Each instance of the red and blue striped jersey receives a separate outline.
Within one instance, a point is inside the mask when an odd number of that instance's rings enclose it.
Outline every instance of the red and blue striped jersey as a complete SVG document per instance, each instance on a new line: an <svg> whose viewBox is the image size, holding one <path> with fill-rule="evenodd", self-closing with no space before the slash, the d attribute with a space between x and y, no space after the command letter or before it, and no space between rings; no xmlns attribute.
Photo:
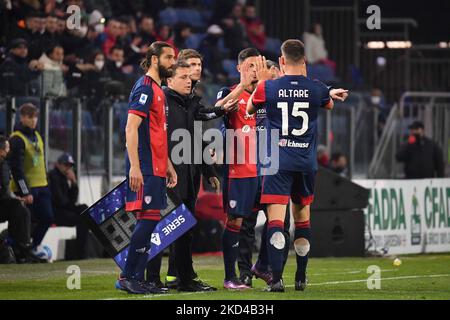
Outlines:
<svg viewBox="0 0 450 320"><path fill-rule="evenodd" d="M224 162L226 165L227 154L234 155L227 166L229 178L245 178L258 176L257 163L257 143L256 128L257 126L256 115L249 115L246 110L247 102L251 95L249 91L244 91L239 97L237 103L239 107L237 111L227 113L224 117L224 129L235 129L235 140L233 144L229 143L235 150L227 150L227 143L225 138L225 155ZM218 101L226 97L235 87L230 88L222 88L217 95ZM238 145L244 146L245 153L244 156L245 163L239 163L238 154L239 156L241 150L237 149Z"/></svg>
<svg viewBox="0 0 450 320"><path fill-rule="evenodd" d="M141 171L143 175L150 175L162 177L166 177L168 157L167 128L165 108L165 96L161 87L148 75L145 75L136 81L130 93L128 113L136 114L143 118L142 122L138 130L138 152ZM130 162L127 152L126 159L126 175L128 175L130 167Z"/></svg>

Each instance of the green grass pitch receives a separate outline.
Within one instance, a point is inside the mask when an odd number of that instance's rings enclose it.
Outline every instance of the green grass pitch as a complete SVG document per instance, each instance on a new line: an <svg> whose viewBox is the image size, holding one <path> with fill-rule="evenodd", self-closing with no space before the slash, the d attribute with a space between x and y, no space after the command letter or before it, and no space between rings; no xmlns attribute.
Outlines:
<svg viewBox="0 0 450 320"><path fill-rule="evenodd" d="M185 300L190 299L211 299L215 300L238 299L256 300L261 299L297 299L301 300L312 299L430 299L450 299L450 254L416 255L401 256L402 263L400 267L393 266L393 258L310 258L308 275L310 283L305 292L295 292L294 287L295 256L290 255L284 275L286 293L271 293L261 292L266 284L261 280L254 280L253 289L242 292L229 291L222 288L223 278L222 257L194 257L195 268L202 280L218 287L219 291L204 293L180 293L173 291L166 295L141 296L131 295L114 289L114 283L119 270L111 259L57 262L49 264L29 265L0 265L0 299L159 299ZM67 290L67 280L69 276L66 272L69 265L79 265L81 272L81 290ZM372 265L378 266L381 271L380 289L368 290L367 279L371 274L367 273L367 268ZM167 266L165 257L162 268L163 276Z"/></svg>

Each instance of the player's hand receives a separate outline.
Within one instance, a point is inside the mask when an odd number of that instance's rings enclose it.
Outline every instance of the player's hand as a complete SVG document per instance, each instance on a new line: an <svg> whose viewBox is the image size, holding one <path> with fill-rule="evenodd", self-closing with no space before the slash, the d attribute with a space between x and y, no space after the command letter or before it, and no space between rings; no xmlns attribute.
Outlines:
<svg viewBox="0 0 450 320"><path fill-rule="evenodd" d="M348 90L347 90L340 88L338 89L331 89L329 93L331 98L334 100L343 101L348 97Z"/></svg>
<svg viewBox="0 0 450 320"><path fill-rule="evenodd" d="M226 113L230 112L234 112L234 111L238 110L238 106L237 101L239 100L235 99L230 99L223 105L223 109Z"/></svg>
<svg viewBox="0 0 450 320"><path fill-rule="evenodd" d="M138 192L140 190L144 183L142 173L139 167L133 167L133 165L130 169L129 174L129 184L131 191L136 192Z"/></svg>
<svg viewBox="0 0 450 320"><path fill-rule="evenodd" d="M211 184L214 189L216 194L219 194L220 192L220 182L218 178L216 177L210 177L209 179L209 183Z"/></svg>
<svg viewBox="0 0 450 320"><path fill-rule="evenodd" d="M251 85L253 80L253 78L252 73L250 69L250 65L249 60L247 60L243 62L240 68L240 84L245 88Z"/></svg>
<svg viewBox="0 0 450 320"><path fill-rule="evenodd" d="M272 75L270 71L267 67L267 61L265 57L263 56L258 56L255 61L256 71L256 73L258 81L263 81L267 80L272 79Z"/></svg>
<svg viewBox="0 0 450 320"><path fill-rule="evenodd" d="M172 188L176 186L177 182L177 175L175 170L172 165L169 165L167 171L167 186L168 188Z"/></svg>
<svg viewBox="0 0 450 320"><path fill-rule="evenodd" d="M66 175L67 179L71 181L72 183L76 183L76 176L74 172L73 168L69 168L71 169L67 170Z"/></svg>
<svg viewBox="0 0 450 320"><path fill-rule="evenodd" d="M22 197L22 201L27 205L31 205L33 202L33 197L32 195L29 195Z"/></svg>

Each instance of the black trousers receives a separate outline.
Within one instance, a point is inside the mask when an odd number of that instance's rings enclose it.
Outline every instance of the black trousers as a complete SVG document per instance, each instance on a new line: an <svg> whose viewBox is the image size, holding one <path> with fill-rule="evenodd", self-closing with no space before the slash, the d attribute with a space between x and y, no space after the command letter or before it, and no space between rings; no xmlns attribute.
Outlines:
<svg viewBox="0 0 450 320"><path fill-rule="evenodd" d="M75 242L75 254L74 259L85 259L86 245L89 230L88 228L82 219L80 214L89 207L85 205L74 205L67 208L54 208L55 219L55 223L59 226L63 226L76 227L77 236Z"/></svg>
<svg viewBox="0 0 450 320"><path fill-rule="evenodd" d="M8 222L8 233L9 237L11 237L15 244L24 247L30 246L31 242L30 234L31 224L31 215L29 210L24 206L20 200L12 198L0 199L0 222Z"/></svg>
<svg viewBox="0 0 450 320"><path fill-rule="evenodd" d="M190 230L177 239L170 247L169 252L169 266L168 275L177 276L181 283L185 283L197 277L197 276L193 268L192 251L192 245L194 232L191 228ZM162 261L163 253L161 253L147 263L147 280L154 281L160 278L160 270ZM195 207L196 199L183 199L182 201L190 211L195 215Z"/></svg>
<svg viewBox="0 0 450 320"><path fill-rule="evenodd" d="M253 250L255 243L255 228L257 220L257 213L243 219L242 225L240 230L239 239L239 245L238 266L241 279L245 276L252 276L251 268L253 264L252 259ZM290 236L289 230L290 228L290 223L289 204L287 208L284 226L284 235L286 240L286 244L284 255L284 260L283 265L287 264L286 263L289 252ZM267 224L263 227L267 228Z"/></svg>

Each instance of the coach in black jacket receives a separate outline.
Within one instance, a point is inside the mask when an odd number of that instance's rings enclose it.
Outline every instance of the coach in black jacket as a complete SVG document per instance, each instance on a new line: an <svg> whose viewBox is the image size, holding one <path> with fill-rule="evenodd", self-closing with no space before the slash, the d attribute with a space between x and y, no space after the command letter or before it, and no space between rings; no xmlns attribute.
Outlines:
<svg viewBox="0 0 450 320"><path fill-rule="evenodd" d="M195 214L195 205L202 175L214 188L218 193L220 189L219 179L213 165L195 164L194 159L194 143L202 143L198 149L203 152L204 145L200 137L194 137L194 122L208 120L219 117L225 112L225 108L207 108L201 105L199 96L195 94L190 77L191 71L191 66L182 60L173 67L173 75L168 80L168 87L164 88L167 110L168 140L169 153L178 177L177 186L172 189L179 197L191 212ZM197 276L193 269L192 262L192 245L193 235L192 230L186 233L175 242L174 249L169 260L169 266L173 263L175 271L170 268L168 274L178 276L177 287L179 291L211 291L216 289L203 282L195 279ZM172 151L180 142L171 140L173 132L178 129L183 129L189 134L191 142L190 147L191 155L189 163L181 163L174 158ZM152 259L147 268L147 280L161 286L159 275L162 256Z"/></svg>

